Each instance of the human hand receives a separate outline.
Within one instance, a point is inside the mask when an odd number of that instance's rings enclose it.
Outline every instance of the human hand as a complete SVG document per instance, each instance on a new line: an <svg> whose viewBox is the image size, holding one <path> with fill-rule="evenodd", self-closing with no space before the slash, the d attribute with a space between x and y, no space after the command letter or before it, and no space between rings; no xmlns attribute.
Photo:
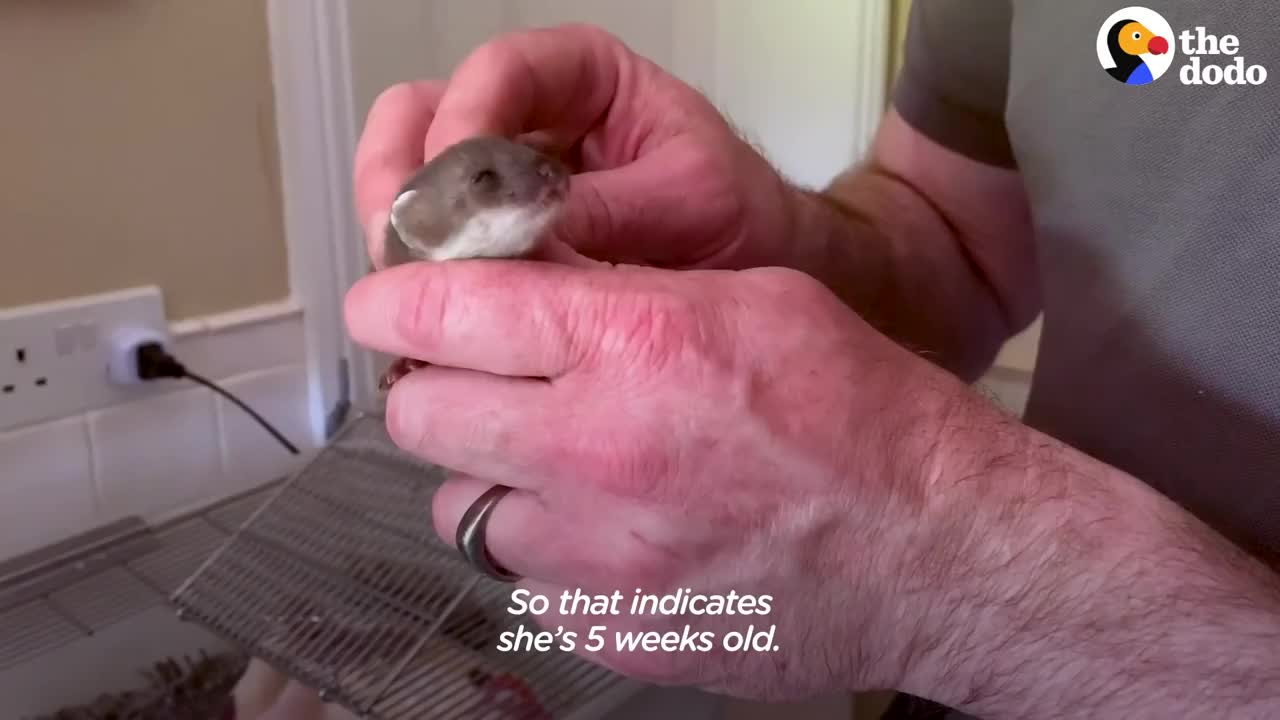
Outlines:
<svg viewBox="0 0 1280 720"><path fill-rule="evenodd" d="M433 507L436 529L450 544L464 510L495 482L516 489L498 502L488 525L488 547L497 562L526 578L519 585L556 601L562 591L670 593L684 587L696 593L770 595L772 612L765 616L542 616L541 624L578 632L578 650L627 675L652 682L687 684L749 697L786 698L836 689L895 687L908 662L922 595L901 591L914 570L903 565L907 547L921 538L936 426L967 391L958 381L879 335L809 276L783 269L672 272L646 268L582 268L502 259L402 265L364 278L348 294L345 318L354 341L378 350L431 363L396 383L386 401L387 429L399 447L457 472L437 493ZM613 631L740 631L775 624L777 652L619 652L612 650ZM591 625L608 625L610 642L598 654L582 651Z"/></svg>
<svg viewBox="0 0 1280 720"><path fill-rule="evenodd" d="M766 265L788 265L798 233L793 231L797 193L724 119L703 96L598 28L578 25L505 34L477 48L448 80L398 84L381 94L371 108L357 151L355 178L357 202L375 267L383 267L380 246L388 211L402 184L418 167L454 143L480 134L526 139L561 155L574 171L565 213L552 232L552 247L566 245L591 258L675 268L741 268Z"/></svg>

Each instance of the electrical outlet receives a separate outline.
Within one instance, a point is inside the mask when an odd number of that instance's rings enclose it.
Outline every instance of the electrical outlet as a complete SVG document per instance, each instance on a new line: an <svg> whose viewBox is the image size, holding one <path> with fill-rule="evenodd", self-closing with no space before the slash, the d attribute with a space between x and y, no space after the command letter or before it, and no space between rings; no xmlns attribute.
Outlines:
<svg viewBox="0 0 1280 720"><path fill-rule="evenodd" d="M0 430L80 413L140 397L140 388L122 387L108 378L112 334L127 329L148 329L168 336L161 291L153 286L89 296L0 310Z"/></svg>

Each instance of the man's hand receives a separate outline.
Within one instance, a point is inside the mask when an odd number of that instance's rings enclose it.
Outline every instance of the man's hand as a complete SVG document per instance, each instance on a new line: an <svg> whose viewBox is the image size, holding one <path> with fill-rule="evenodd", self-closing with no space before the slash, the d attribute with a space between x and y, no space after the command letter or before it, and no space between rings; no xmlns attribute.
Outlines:
<svg viewBox="0 0 1280 720"><path fill-rule="evenodd" d="M403 182L425 162L453 143L482 133L523 138L561 155L575 171L565 213L544 256L584 265L593 259L673 268L734 269L779 265L811 273L884 333L965 378L974 379L985 370L1002 341L1031 323L1039 309L1039 294L1027 201L1017 173L980 165L935 144L890 112L865 164L846 173L821 195L793 187L743 139L701 94L597 28L573 25L504 34L478 47L447 80L403 83L380 94L369 112L355 162L356 196L375 267L383 267L379 249L388 211Z"/></svg>
<svg viewBox="0 0 1280 720"><path fill-rule="evenodd" d="M893 619L914 614L899 598L898 583L912 573L894 565L897 539L922 523L921 493L929 478L932 429L967 388L874 332L815 280L788 269L672 272L648 269L582 269L542 263L484 260L396 267L363 279L350 293L345 312L352 336L360 344L431 363L393 386L386 406L388 430L399 447L458 472L435 496L436 530L450 540L466 507L494 482L517 488L499 502L489 524L489 548L498 563L525 577L528 588L558 600L560 591L669 593L685 587L695 593L771 595L773 611L766 616L545 617L543 623L572 630L585 642L591 625L607 625L609 642L597 655L608 665L650 681L693 684L749 696L795 696L834 688L891 686L898 681L911 631ZM683 629L717 633L777 625L776 652L613 652L613 631Z"/></svg>
<svg viewBox="0 0 1280 720"><path fill-rule="evenodd" d="M781 269L673 272L643 268L580 268L548 263L478 260L401 266L364 278L349 293L345 318L357 343L432 363L395 384L387 401L387 427L399 447L457 472L438 492L433 507L437 532L451 541L463 510L494 482L517 488L498 503L490 519L488 547L498 563L526 577L523 587L557 601L561 592L739 594L770 595L770 614L711 616L542 616L544 626L578 632L578 650L630 676L768 699L801 697L825 691L895 687L995 720L1069 708L1068 717L1272 717L1280 708L1280 583L1262 567L1151 488L1003 417L952 376L879 335L808 275ZM617 651L612 632L684 630L723 633L776 625L774 652ZM608 627L603 648L583 648L594 624Z"/></svg>
<svg viewBox="0 0 1280 720"><path fill-rule="evenodd" d="M730 126L703 96L600 29L577 25L514 33L494 39L474 51L447 82L428 81L399 84L380 94L370 110L355 161L357 204L377 267L382 266L377 249L391 204L403 181L427 160L459 140L485 134L525 138L563 156L574 169L566 215L554 232L555 238L591 258L677 268L733 268L793 264L797 194Z"/></svg>

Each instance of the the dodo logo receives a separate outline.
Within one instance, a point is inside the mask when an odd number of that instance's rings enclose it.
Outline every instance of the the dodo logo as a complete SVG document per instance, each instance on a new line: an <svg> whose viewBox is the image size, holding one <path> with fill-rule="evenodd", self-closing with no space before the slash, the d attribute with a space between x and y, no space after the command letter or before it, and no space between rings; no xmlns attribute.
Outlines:
<svg viewBox="0 0 1280 720"><path fill-rule="evenodd" d="M1153 82L1166 73L1172 64L1176 53L1176 39L1172 27L1160 14L1146 8L1134 6L1122 9L1110 16L1102 25L1097 40L1097 50L1100 62L1107 73L1120 82L1130 85L1143 85Z"/></svg>
<svg viewBox="0 0 1280 720"><path fill-rule="evenodd" d="M1127 85L1146 85L1158 80L1170 70L1179 51L1188 58L1177 74L1180 84L1188 86L1215 85L1260 85L1266 81L1269 72L1261 65L1249 64L1241 53L1241 39L1233 34L1216 35L1202 25L1176 32L1160 14L1147 8L1135 6L1125 8L1114 13L1102 24L1097 39L1097 54L1104 70L1116 80Z"/></svg>

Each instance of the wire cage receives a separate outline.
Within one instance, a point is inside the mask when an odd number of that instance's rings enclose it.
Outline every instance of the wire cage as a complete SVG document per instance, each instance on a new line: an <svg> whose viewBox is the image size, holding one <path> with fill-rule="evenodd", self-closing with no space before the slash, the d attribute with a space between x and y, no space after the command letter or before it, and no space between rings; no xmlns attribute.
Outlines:
<svg viewBox="0 0 1280 720"><path fill-rule="evenodd" d="M278 488L170 597L180 617L202 626L294 678L318 690L324 698L372 720L515 718L526 720L576 717L601 697L617 692L628 683L620 676L582 658L564 652L497 651L499 635L522 625L537 633L532 617L508 613L512 586L478 574L431 529L430 500L444 473L401 452L389 440L381 417L361 415L351 420L317 456Z"/></svg>

